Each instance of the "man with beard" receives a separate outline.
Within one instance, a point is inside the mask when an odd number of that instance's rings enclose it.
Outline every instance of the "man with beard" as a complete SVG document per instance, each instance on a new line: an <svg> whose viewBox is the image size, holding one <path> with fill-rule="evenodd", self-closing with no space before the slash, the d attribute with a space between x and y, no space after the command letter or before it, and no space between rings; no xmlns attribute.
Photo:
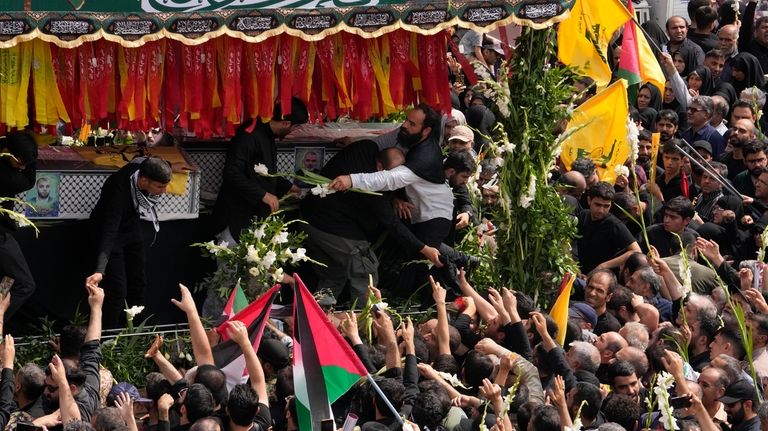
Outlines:
<svg viewBox="0 0 768 431"><path fill-rule="evenodd" d="M688 29L686 19L681 16L672 16L667 20L666 27L669 38L669 42L666 46L667 52L672 53L679 52L683 57L686 63L685 74L689 71L693 70L704 62L704 52L699 46L687 38Z"/></svg>
<svg viewBox="0 0 768 431"><path fill-rule="evenodd" d="M737 191L743 195L755 197L755 187L759 177L766 166L768 166L768 158L765 152L765 145L758 142L752 142L745 145L742 149L742 153L746 169L737 175L733 180L733 184Z"/></svg>
<svg viewBox="0 0 768 431"><path fill-rule="evenodd" d="M39 177L36 182L36 187L37 195L30 198L29 203L34 207L30 211L30 216L43 216L54 217L58 215L59 211L59 203L51 194L51 180L47 177Z"/></svg>
<svg viewBox="0 0 768 431"><path fill-rule="evenodd" d="M661 156L661 152L664 145L672 139L674 138L678 130L679 118L678 114L674 110L666 109L659 111L656 122L656 130L660 135L659 159Z"/></svg>
<svg viewBox="0 0 768 431"><path fill-rule="evenodd" d="M287 180L260 175L254 168L260 165L271 175L277 172L277 151L275 140L287 136L293 128L308 121L307 109L303 102L293 96L291 103L291 113L283 115L280 104L275 104L272 119L266 123L258 119L246 122L239 128L228 146L223 172L223 182L213 212L213 223L218 239L232 245L236 244L241 231L249 226L254 217L263 218L279 210L279 198L290 192L300 192L299 188Z"/></svg>
<svg viewBox="0 0 768 431"><path fill-rule="evenodd" d="M468 180L473 175L477 168L476 162L470 153L466 151L450 152L444 163L445 176L454 195L454 206L453 217L454 223L445 242L448 246L453 246L457 238L457 232L465 229L472 224L477 224L477 212L472 203L470 194L467 187ZM462 238L463 234L458 239Z"/></svg>
<svg viewBox="0 0 768 431"><path fill-rule="evenodd" d="M693 204L696 214L694 220L701 224L712 221L713 213L713 209L718 199L723 196L722 186L718 178L713 176L709 170L702 172L700 185L701 191L693 200ZM720 177L726 177L728 172L727 166L723 163L711 161L710 165Z"/></svg>
<svg viewBox="0 0 768 431"><path fill-rule="evenodd" d="M744 161L743 148L748 144L756 141L756 132L755 123L750 119L740 119L731 122L731 126L729 131L728 142L732 149L732 151L725 153L720 157L720 161L727 166L729 180L733 181L739 173L743 172L746 168ZM735 112L736 105L733 107Z"/></svg>
<svg viewBox="0 0 768 431"><path fill-rule="evenodd" d="M647 178L650 178L652 166L650 166L652 154L652 135L650 131L646 130L642 130L639 134L638 139L638 147L637 164L641 166L644 170ZM652 168L656 169L656 178L663 174L663 169L658 164Z"/></svg>
<svg viewBox="0 0 768 431"><path fill-rule="evenodd" d="M734 58L739 52L737 48L739 33L739 28L735 25L729 24L720 28L717 33L718 42L719 48L722 52L725 58L724 62L723 69L720 75L720 79L725 82L731 82L731 64Z"/></svg>
<svg viewBox="0 0 768 431"><path fill-rule="evenodd" d="M726 390L724 396L719 399L724 405L725 411L732 431L760 431L760 422L757 414L757 410L760 402L754 386L743 379L729 385Z"/></svg>
<svg viewBox="0 0 768 431"><path fill-rule="evenodd" d="M410 205L405 212L412 224L411 228L415 235L426 245L437 248L444 240L451 229L453 210L453 195L446 181L440 146L434 132L439 125L439 115L429 106L422 103L409 112L405 121L399 130L396 144L408 148L405 164L392 169L373 173L363 173L337 176L328 187L338 191L343 191L353 187L373 191L390 191L404 188Z"/></svg>
<svg viewBox="0 0 768 431"><path fill-rule="evenodd" d="M91 237L94 250L94 272L84 280L87 287L98 287L103 280L107 297L104 302L104 326L110 328L118 327L125 315L123 311L127 300L128 306L142 305L146 282L144 273L145 269L144 243L139 217L144 216L152 220L155 235L159 230L159 222L155 207L161 195L165 192L172 175L171 166L167 161L155 157L143 158L135 159L110 176L103 185L99 199L90 216Z"/></svg>

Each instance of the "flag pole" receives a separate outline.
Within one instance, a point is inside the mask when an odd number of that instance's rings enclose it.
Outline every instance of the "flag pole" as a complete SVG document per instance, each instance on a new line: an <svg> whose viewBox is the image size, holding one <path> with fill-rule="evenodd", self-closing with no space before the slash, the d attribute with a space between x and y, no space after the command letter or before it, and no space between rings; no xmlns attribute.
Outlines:
<svg viewBox="0 0 768 431"><path fill-rule="evenodd" d="M373 378L369 372L367 378L369 382L372 386L376 392L378 396L382 398L382 399L393 414L396 419L401 426L404 424L399 412L395 408L384 394Z"/></svg>

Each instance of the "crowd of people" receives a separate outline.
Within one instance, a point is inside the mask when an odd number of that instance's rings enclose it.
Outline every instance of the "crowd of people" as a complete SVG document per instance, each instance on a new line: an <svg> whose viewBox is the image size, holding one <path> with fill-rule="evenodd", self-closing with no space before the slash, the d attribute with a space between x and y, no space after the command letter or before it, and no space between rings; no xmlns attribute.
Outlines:
<svg viewBox="0 0 768 431"><path fill-rule="evenodd" d="M553 172L552 183L573 215L578 234L571 247L581 273L574 283L566 326L560 325L517 286L498 286L483 293L472 286L472 273L480 259L455 249L462 236L492 222L499 195L498 162L481 157L496 121L485 87L466 85L461 64L466 58L478 78L494 80L505 51L499 40L470 30L458 39L459 51L448 57L455 100L453 112L441 115L423 103L409 111L402 126L375 139L348 143L319 170L332 182L300 202L308 255L327 266L312 265L317 286L350 305L383 297L376 287L379 267L375 243L382 231L389 235L404 258L431 262L406 266L398 275L401 288L412 291L430 280L420 299L424 308L433 307L437 315L417 323L382 310L372 315L372 332L364 331L355 313L329 315L367 370L375 375L381 394L362 381L331 406L336 429L353 416L363 431L386 429L531 431L676 429L687 430L768 430L768 403L762 403L768 383L768 267L760 260L768 218L768 138L764 135L766 96L764 72L768 66L768 16L755 20L757 1L746 1L737 17L732 1L690 0L686 17L671 16L664 30L647 23L668 80L664 93L651 84L641 86L631 111L639 130L637 163L617 167L615 184L602 181L593 160L582 158ZM111 177L93 214L94 272L85 281L91 313L88 327L65 327L50 365L14 364L13 338L7 335L1 348L0 426L107 431L203 431L296 430L298 426L291 355L291 318L273 318L256 348L242 322L228 322L228 336L243 349L249 381L229 388L211 353L219 338L206 332L192 296L184 286L175 305L187 316L196 366L178 370L165 358L160 337L145 354L158 368L142 381L116 383L99 363L100 328L118 326L123 303L138 304L145 285L141 244L135 231L141 214L160 231L154 206L170 180L170 166L153 157L130 164ZM247 121L228 145L222 186L212 215L218 240L232 246L254 217L263 218L280 210L283 195L300 192L300 184L277 177L277 141L308 119L306 106L295 97L287 114L276 104L271 122ZM35 287L8 221L0 226L0 268L17 281L0 303L0 317L9 318ZM0 194L8 197L34 186L34 149L23 136L12 135L0 146L16 157L0 161ZM590 95L590 81L585 79L574 85ZM620 41L614 43L611 59L620 58ZM382 194L341 193L353 188ZM661 134L658 148L653 143L654 132Z"/></svg>

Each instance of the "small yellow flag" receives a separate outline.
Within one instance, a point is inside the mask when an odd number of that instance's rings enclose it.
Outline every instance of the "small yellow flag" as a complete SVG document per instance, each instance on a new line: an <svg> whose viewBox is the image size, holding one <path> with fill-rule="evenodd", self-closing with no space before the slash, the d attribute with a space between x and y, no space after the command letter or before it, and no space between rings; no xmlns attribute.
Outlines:
<svg viewBox="0 0 768 431"><path fill-rule="evenodd" d="M599 89L603 88L610 82L611 74L607 59L609 54L608 46L613 33L633 17L619 0L576 0L568 18L559 24L558 35L558 57L563 64L576 67L585 75L594 79Z"/></svg>
<svg viewBox="0 0 768 431"><path fill-rule="evenodd" d="M562 284L560 293L550 312L550 316L557 322L558 331L556 340L562 347L564 343L566 334L568 319L568 314L571 291L575 278L574 274L566 273Z"/></svg>
<svg viewBox="0 0 768 431"><path fill-rule="evenodd" d="M627 140L628 103L626 81L620 79L578 107L574 112L568 128L565 133L572 132L564 141L560 158L566 168L570 169L571 165L577 158L584 157L590 158L596 164L600 180L613 184L616 178L615 166L624 164L630 156L630 149Z"/></svg>

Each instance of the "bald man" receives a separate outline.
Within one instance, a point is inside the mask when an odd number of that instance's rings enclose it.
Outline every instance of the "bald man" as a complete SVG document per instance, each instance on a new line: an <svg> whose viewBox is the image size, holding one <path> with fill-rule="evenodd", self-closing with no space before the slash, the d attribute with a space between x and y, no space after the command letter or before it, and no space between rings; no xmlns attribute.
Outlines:
<svg viewBox="0 0 768 431"><path fill-rule="evenodd" d="M731 82L731 66L733 59L738 53L739 28L732 24L721 27L717 32L718 44L718 48L723 52L725 60L723 68L721 72L720 79L725 82Z"/></svg>

